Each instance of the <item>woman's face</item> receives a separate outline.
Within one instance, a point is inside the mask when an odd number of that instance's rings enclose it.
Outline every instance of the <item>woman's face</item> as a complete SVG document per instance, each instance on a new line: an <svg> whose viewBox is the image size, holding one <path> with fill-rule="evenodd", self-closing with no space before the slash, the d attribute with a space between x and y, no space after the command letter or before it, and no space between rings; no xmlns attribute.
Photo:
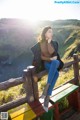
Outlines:
<svg viewBox="0 0 80 120"><path fill-rule="evenodd" d="M46 40L51 39L52 39L53 35L53 30L52 29L48 29L48 30L45 34L45 36Z"/></svg>

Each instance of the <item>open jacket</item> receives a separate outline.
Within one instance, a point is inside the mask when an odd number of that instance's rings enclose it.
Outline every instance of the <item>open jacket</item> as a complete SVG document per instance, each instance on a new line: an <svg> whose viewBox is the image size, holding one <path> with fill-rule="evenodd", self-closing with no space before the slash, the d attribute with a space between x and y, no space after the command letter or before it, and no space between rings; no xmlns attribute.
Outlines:
<svg viewBox="0 0 80 120"><path fill-rule="evenodd" d="M63 62L60 58L60 55L58 53L58 45L57 41L52 40L50 45L53 46L54 49L51 50L49 54L47 54L47 56L44 55L41 50L40 43L40 42L37 43L31 47L31 50L34 56L32 62L32 66L33 64L36 68L36 71L37 73L45 69L44 66L44 60L49 61L50 61L50 57L56 56L57 54L57 58L60 62L60 66L59 64L58 71L60 71L63 67L64 63ZM51 48L49 45L48 47L49 51ZM55 50L55 52L52 51Z"/></svg>
<svg viewBox="0 0 80 120"><path fill-rule="evenodd" d="M57 41L52 41L49 43L46 41L44 41L40 43L41 53L41 59L47 61L51 61L50 58L54 56L57 56L58 50L58 45Z"/></svg>

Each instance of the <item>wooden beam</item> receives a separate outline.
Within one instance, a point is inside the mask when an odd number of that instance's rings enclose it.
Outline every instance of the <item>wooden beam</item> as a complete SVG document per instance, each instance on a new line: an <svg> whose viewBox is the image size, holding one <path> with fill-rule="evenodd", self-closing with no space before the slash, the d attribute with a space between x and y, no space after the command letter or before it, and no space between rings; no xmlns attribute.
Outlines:
<svg viewBox="0 0 80 120"><path fill-rule="evenodd" d="M27 69L26 69L22 72L24 73L22 77L16 78L12 79L14 78L8 80L4 82L1 82L0 85L0 90L5 90L11 87L16 86L23 83L26 93L26 97L18 99L19 100L15 100L4 104L0 106L0 112L6 111L13 108L18 106L26 102L29 102L34 101L34 97L36 100L38 97L38 96L36 97L38 91L37 84L39 83L35 83L34 77L35 75L36 74L36 75L38 78L39 79L48 73L47 72L46 70L45 70L37 74L35 72L35 70L34 66L28 66ZM56 89L61 86L69 82L74 83L75 79L77 80L77 78L79 83L80 76L78 72L79 72L78 61L79 63L80 59L78 59L78 56L74 55L74 61L71 61L67 63L65 63L63 69L72 65L73 63L74 67L74 71L75 77L72 79L59 86L54 89ZM76 75L77 73L77 77ZM36 91L37 89L37 93Z"/></svg>
<svg viewBox="0 0 80 120"><path fill-rule="evenodd" d="M22 77L18 77L20 78L12 78L4 82L1 82L0 85L0 91L3 90L5 90L11 87L13 87L23 83L23 81Z"/></svg>
<svg viewBox="0 0 80 120"><path fill-rule="evenodd" d="M74 62L75 61L71 61L66 63L65 62L63 69L67 67L70 67Z"/></svg>
<svg viewBox="0 0 80 120"><path fill-rule="evenodd" d="M39 79L48 73L47 72L46 70L43 71L37 74L38 79ZM69 62L64 64L64 65L63 69L67 67L70 67L74 62L75 61L71 61Z"/></svg>
<svg viewBox="0 0 80 120"><path fill-rule="evenodd" d="M80 58L78 58L79 63L80 62Z"/></svg>
<svg viewBox="0 0 80 120"><path fill-rule="evenodd" d="M38 79L39 79L48 73L47 72L46 70L43 71L37 74Z"/></svg>
<svg viewBox="0 0 80 120"><path fill-rule="evenodd" d="M0 106L0 112L6 111L13 108L25 103L26 102L28 102L27 97L22 97L24 98L20 98L20 99L9 102ZM59 86L55 88L54 89L54 90L69 82L69 83L73 83L74 79L72 79Z"/></svg>
<svg viewBox="0 0 80 120"><path fill-rule="evenodd" d="M20 78L12 78L4 82L1 82L0 85L0 91L3 90L5 90L11 87L14 87L15 86L23 83L23 77L18 77ZM37 79L39 79L48 73L47 72L46 70L43 71L35 75L39 78ZM69 62L64 64L64 65L63 69L70 66L75 63L75 61L71 61ZM80 59L77 60L80 61Z"/></svg>
<svg viewBox="0 0 80 120"><path fill-rule="evenodd" d="M26 101L27 103L27 100L25 96L24 98L20 98L20 99L9 102L4 104L0 106L0 112L3 112L13 108L25 103Z"/></svg>

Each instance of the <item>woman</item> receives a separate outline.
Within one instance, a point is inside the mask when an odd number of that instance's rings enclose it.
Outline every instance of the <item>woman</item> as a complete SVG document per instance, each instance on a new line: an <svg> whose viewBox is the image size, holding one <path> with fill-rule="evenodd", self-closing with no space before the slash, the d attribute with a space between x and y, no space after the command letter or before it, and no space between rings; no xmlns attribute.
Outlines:
<svg viewBox="0 0 80 120"><path fill-rule="evenodd" d="M57 55L55 50L51 43L51 41L53 37L53 31L51 27L49 26L47 27L45 27L42 32L41 35L40 41L41 53L41 58L44 62L45 69L48 71L48 78L47 83L41 96L42 99L43 97L44 101L44 105L43 107L46 112L48 112L48 105L50 96L52 93L52 91L59 75L59 73L57 67L58 69L60 62L61 61L57 60Z"/></svg>

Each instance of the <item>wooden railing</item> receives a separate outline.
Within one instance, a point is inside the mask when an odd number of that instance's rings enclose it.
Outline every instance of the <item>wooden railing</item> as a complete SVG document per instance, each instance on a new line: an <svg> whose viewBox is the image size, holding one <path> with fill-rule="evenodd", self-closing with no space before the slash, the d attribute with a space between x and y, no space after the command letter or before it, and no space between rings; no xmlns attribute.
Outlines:
<svg viewBox="0 0 80 120"><path fill-rule="evenodd" d="M38 88L38 84L39 83L35 82L35 77L39 79L37 80L40 80L40 78L47 74L48 74L46 70L43 71L39 73L36 73L35 67L33 66L29 66L24 70L23 71L23 76L19 78L13 79L13 78L4 82L1 82L0 85L0 91L3 90L7 90L7 89L18 85L23 84L25 90L26 96L27 97L23 97L17 100L13 100L13 101L7 103L0 106L0 112L5 111L6 111L13 108L18 106L26 102L28 103L33 101L39 99ZM72 64L73 66L74 74L74 78L70 80L69 80L56 88L54 89L56 89L64 84L67 84L65 83L69 82L79 85L80 76L79 73L79 67L80 57L79 59L77 54L74 54L73 56L74 60L64 64L64 65L63 69L71 66Z"/></svg>

